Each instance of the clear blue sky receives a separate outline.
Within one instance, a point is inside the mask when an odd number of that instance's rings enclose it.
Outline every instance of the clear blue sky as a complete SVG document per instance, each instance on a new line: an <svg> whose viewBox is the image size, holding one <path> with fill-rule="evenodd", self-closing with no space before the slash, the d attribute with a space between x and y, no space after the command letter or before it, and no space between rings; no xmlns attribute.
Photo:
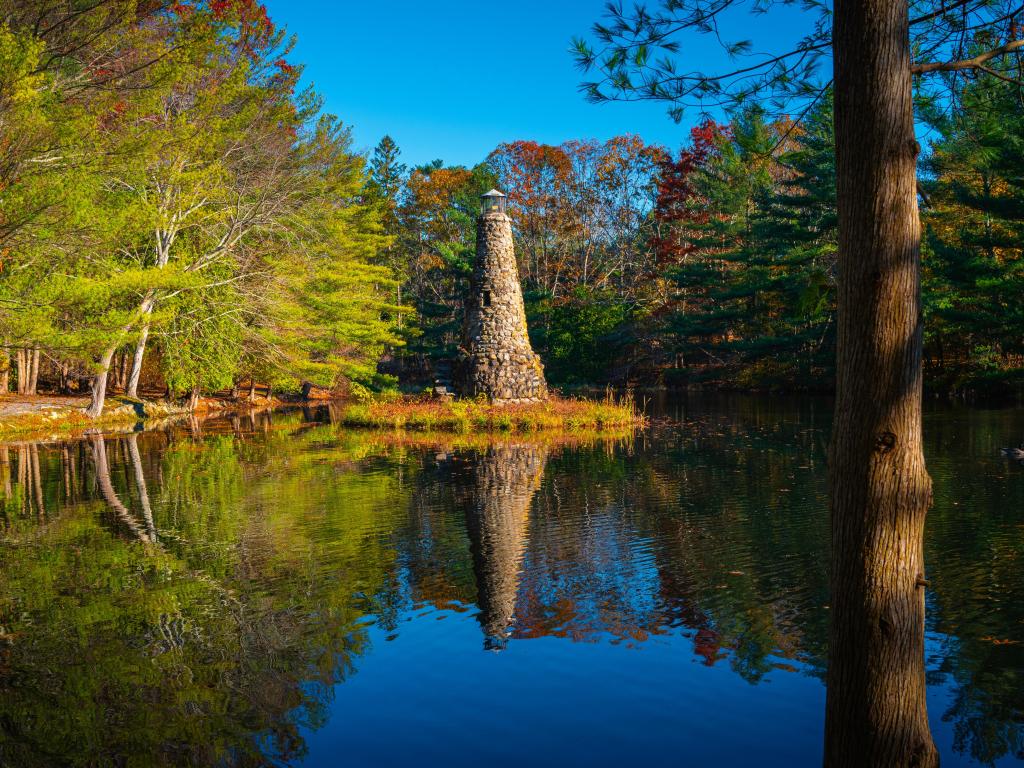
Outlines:
<svg viewBox="0 0 1024 768"><path fill-rule="evenodd" d="M554 144L573 138L605 139L626 132L639 134L646 141L676 148L687 139L688 126L672 123L663 105L648 103L590 105L576 90L582 77L568 51L572 36L584 34L603 13L604 0L520 0L513 2L454 0L264 0L272 19L299 37L292 61L305 64L305 77L325 99L325 108L353 127L357 148L368 149L387 133L401 146L403 160L411 166L437 159L470 166L482 160L497 144L524 138ZM783 30L785 18L761 16L761 47L775 47L777 37L791 37L795 24ZM686 52L690 62L719 55L704 42Z"/></svg>

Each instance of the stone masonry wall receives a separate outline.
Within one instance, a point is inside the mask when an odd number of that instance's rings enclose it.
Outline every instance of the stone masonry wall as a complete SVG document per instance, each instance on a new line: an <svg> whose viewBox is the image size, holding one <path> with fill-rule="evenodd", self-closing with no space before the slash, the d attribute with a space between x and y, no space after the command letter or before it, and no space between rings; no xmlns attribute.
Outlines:
<svg viewBox="0 0 1024 768"><path fill-rule="evenodd" d="M491 212L480 216L477 222L476 258L467 302L462 351L457 374L462 395L473 397L482 395L494 402L526 402L547 398L547 389L540 357L533 352L528 338L525 311L515 258L510 219L504 213Z"/></svg>

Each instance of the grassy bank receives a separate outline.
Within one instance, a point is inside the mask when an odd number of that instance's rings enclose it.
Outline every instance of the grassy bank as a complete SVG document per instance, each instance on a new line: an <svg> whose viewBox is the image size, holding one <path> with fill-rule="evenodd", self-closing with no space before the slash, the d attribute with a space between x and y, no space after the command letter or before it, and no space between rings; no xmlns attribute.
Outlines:
<svg viewBox="0 0 1024 768"><path fill-rule="evenodd" d="M645 419L630 395L617 399L608 393L602 400L568 399L557 398L535 403L491 404L484 401L414 398L354 404L340 404L334 418L340 425L366 428L458 433L482 432L531 433L550 431L573 432L612 432L643 426Z"/></svg>
<svg viewBox="0 0 1024 768"><path fill-rule="evenodd" d="M36 441L72 437L97 429L108 430L129 429L142 420L157 420L181 416L187 410L171 403L137 400L120 397L109 398L103 415L97 419L91 419L84 413L89 402L87 398L42 395L29 397L9 396L0 398L0 442L32 440Z"/></svg>

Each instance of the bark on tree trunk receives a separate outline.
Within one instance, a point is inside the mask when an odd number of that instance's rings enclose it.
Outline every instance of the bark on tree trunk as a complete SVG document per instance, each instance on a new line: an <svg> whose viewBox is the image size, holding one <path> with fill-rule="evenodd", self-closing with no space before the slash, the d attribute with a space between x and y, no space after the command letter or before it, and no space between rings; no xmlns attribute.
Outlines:
<svg viewBox="0 0 1024 768"><path fill-rule="evenodd" d="M126 351L123 350L118 353L117 359L116 374L117 377L116 386L124 392L126 388L128 373L128 356Z"/></svg>
<svg viewBox="0 0 1024 768"><path fill-rule="evenodd" d="M921 434L922 331L919 278L920 231L916 194L916 144L913 121L907 0L836 0L833 26L839 261L836 411L829 463L831 506L831 620L824 760L825 767L931 768L939 763L927 720L924 667L923 529L932 487L924 463Z"/></svg>
<svg viewBox="0 0 1024 768"><path fill-rule="evenodd" d="M18 349L16 355L17 377L17 392L20 396L26 394L27 382L28 382L27 359L26 351L23 349Z"/></svg>
<svg viewBox="0 0 1024 768"><path fill-rule="evenodd" d="M131 370L127 381L126 390L126 395L134 398L138 397L138 387L145 350L148 339L149 325L145 324L141 329L139 338L137 342L132 362Z"/></svg>
<svg viewBox="0 0 1024 768"><path fill-rule="evenodd" d="M190 394L188 406L188 410L191 412L195 411L198 405L200 394L200 388L197 386L192 389Z"/></svg>
<svg viewBox="0 0 1024 768"><path fill-rule="evenodd" d="M98 418L102 413L104 405L108 378L111 362L115 352L115 348L110 348L102 357L99 364L99 369L94 376L91 385L91 397L90 404L86 411L86 415L91 418Z"/></svg>
<svg viewBox="0 0 1024 768"><path fill-rule="evenodd" d="M10 369L11 363L9 351L5 349L0 349L0 395L4 395L9 392L10 378Z"/></svg>
<svg viewBox="0 0 1024 768"><path fill-rule="evenodd" d="M250 380L249 395L249 401L254 402L256 398L256 382L252 379Z"/></svg>
<svg viewBox="0 0 1024 768"><path fill-rule="evenodd" d="M26 394L33 395L37 395L38 381L38 377L41 353L39 348L33 348L29 353L29 376Z"/></svg>

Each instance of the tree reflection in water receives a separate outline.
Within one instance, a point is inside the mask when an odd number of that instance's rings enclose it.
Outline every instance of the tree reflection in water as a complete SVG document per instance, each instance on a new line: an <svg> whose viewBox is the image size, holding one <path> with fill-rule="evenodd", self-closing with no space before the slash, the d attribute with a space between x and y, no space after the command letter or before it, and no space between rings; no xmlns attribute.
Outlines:
<svg viewBox="0 0 1024 768"><path fill-rule="evenodd" d="M724 409L685 413L684 427L660 428L639 442L576 447L505 441L491 446L430 448L331 427L329 412L246 417L126 436L93 437L57 445L14 444L0 449L0 765L104 765L143 760L151 765L300 763L309 730L326 725L335 685L352 675L375 637L400 639L422 611L474 621L474 646L447 649L460 654L496 649L541 638L624 646L667 643L705 666L726 666L751 683L795 672L823 677L827 618L823 463L828 413L782 412L740 401ZM1023 542L1024 478L1003 462L978 460L1024 422L987 421L984 413L969 415L971 428L937 422L928 431L937 502L929 520L929 684L946 690L933 716L950 721L953 751L984 765L1021 753L1024 674Z"/></svg>

